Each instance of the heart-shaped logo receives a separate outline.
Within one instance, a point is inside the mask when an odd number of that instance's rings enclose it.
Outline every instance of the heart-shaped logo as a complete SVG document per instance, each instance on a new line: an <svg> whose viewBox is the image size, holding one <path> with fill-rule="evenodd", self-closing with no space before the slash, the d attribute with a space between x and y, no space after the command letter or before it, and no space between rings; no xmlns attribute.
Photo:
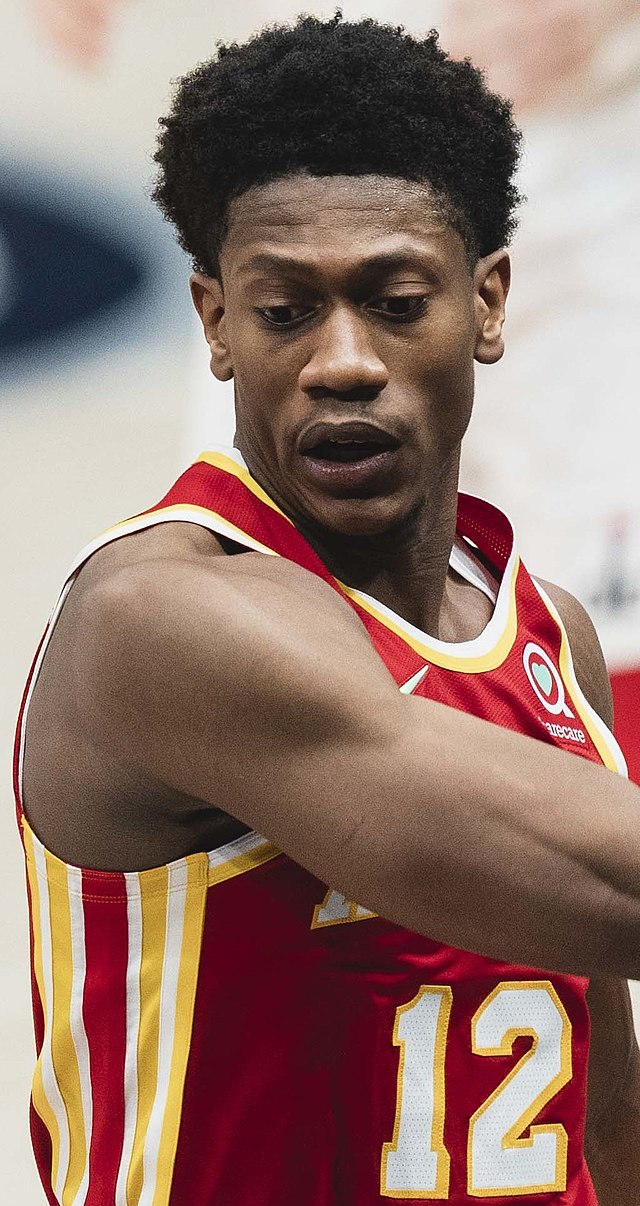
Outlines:
<svg viewBox="0 0 640 1206"><path fill-rule="evenodd" d="M562 714L569 717L575 717L566 701L565 686L558 668L551 659L548 653L539 645L533 642L528 642L523 651L523 666L530 684L546 711L556 716Z"/></svg>
<svg viewBox="0 0 640 1206"><path fill-rule="evenodd" d="M550 696L553 688L553 679L549 668L543 663L535 663L531 662L531 670L540 688L546 696Z"/></svg>

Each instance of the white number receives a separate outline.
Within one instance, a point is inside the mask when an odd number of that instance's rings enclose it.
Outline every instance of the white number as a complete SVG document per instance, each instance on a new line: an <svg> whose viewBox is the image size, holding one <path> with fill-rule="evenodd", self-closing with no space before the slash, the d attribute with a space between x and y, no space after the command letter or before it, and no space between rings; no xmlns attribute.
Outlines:
<svg viewBox="0 0 640 1206"><path fill-rule="evenodd" d="M531 1124L550 1099L571 1079L571 1024L552 984L546 981L500 983L480 1006L472 1021L471 1046L474 1053L483 1057L511 1054L516 1037L531 1036L532 1046L469 1121L467 1190L470 1196L488 1197L561 1192L566 1188L567 1134L561 1123ZM383 1144L381 1164L381 1196L441 1200L448 1197L450 1157L444 1146L445 1098L445 1053L453 990L442 986L423 986L415 998L397 1009L392 1041L400 1047L395 1121L392 1140Z"/></svg>
<svg viewBox="0 0 640 1206"><path fill-rule="evenodd" d="M394 1043L400 1046L396 1115L392 1141L383 1145L381 1172L381 1192L384 1196L405 1198L410 1197L440 1199L448 1197L450 1159L443 1142L445 1107L445 1049L452 998L452 988L423 986L415 999L397 1009L393 1037Z"/></svg>
<svg viewBox="0 0 640 1206"><path fill-rule="evenodd" d="M474 1196L489 1196L533 1194L565 1190L568 1135L561 1124L530 1125L550 1099L571 1079L571 1024L553 986L548 982L507 982L498 986L480 1007L472 1021L472 1051L485 1056L510 1054L516 1037L530 1034L533 1044L487 1101L477 1110L470 1122L468 1150L468 1193ZM520 1137L526 1129L530 1134L525 1138Z"/></svg>
<svg viewBox="0 0 640 1206"><path fill-rule="evenodd" d="M315 906L311 925L312 929L339 924L354 922L367 918L375 917L376 914L352 901L348 900L344 895L329 888L321 904Z"/></svg>

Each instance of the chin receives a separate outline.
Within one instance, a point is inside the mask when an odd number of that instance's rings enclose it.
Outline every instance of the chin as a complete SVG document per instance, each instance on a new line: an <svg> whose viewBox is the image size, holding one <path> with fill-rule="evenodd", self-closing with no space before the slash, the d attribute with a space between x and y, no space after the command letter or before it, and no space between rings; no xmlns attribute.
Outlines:
<svg viewBox="0 0 640 1206"><path fill-rule="evenodd" d="M409 522L413 510L410 506L400 507L397 500L382 497L376 498L347 498L333 499L314 509L309 515L313 524L322 527L325 531L342 537L365 538L383 537L392 534Z"/></svg>

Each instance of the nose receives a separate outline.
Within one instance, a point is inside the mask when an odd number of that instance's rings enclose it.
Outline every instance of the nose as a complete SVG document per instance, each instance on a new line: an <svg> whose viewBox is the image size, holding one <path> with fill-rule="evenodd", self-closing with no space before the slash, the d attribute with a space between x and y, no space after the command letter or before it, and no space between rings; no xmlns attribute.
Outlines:
<svg viewBox="0 0 640 1206"><path fill-rule="evenodd" d="M377 392L385 388L389 380L387 367L374 350L363 319L347 308L340 307L322 324L315 351L300 373L298 383L301 390L308 392L319 391L334 393L363 388Z"/></svg>

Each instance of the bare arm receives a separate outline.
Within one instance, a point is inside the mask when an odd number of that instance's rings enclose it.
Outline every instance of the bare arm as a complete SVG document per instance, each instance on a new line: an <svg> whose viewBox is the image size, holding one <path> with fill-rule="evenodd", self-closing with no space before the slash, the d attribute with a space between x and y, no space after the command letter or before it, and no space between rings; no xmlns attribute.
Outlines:
<svg viewBox="0 0 640 1206"><path fill-rule="evenodd" d="M445 706L401 695L351 609L325 583L285 561L248 554L205 566L176 562L130 567L83 596L70 674L76 685L77 722L100 749L114 749L137 772L225 810L262 833L325 882L398 924L460 947L531 965L578 972L640 975L640 791L608 771Z"/></svg>
<svg viewBox="0 0 640 1206"><path fill-rule="evenodd" d="M589 1070L588 1112L585 1139L585 1154L600 1206L636 1206L640 1196L640 1056L635 1031L627 981L616 979L598 979L593 981L587 996L592 1024Z"/></svg>
<svg viewBox="0 0 640 1206"><path fill-rule="evenodd" d="M629 989L626 980L615 978L597 978L592 981L587 995L591 1024L588 1088L588 1107L585 1140L585 1154L600 1206L635 1206L640 1197L640 1053L636 1036ZM587 613L570 594L544 582L562 616L570 640L577 677L587 698L609 728L613 729L613 704L610 684L599 641Z"/></svg>

